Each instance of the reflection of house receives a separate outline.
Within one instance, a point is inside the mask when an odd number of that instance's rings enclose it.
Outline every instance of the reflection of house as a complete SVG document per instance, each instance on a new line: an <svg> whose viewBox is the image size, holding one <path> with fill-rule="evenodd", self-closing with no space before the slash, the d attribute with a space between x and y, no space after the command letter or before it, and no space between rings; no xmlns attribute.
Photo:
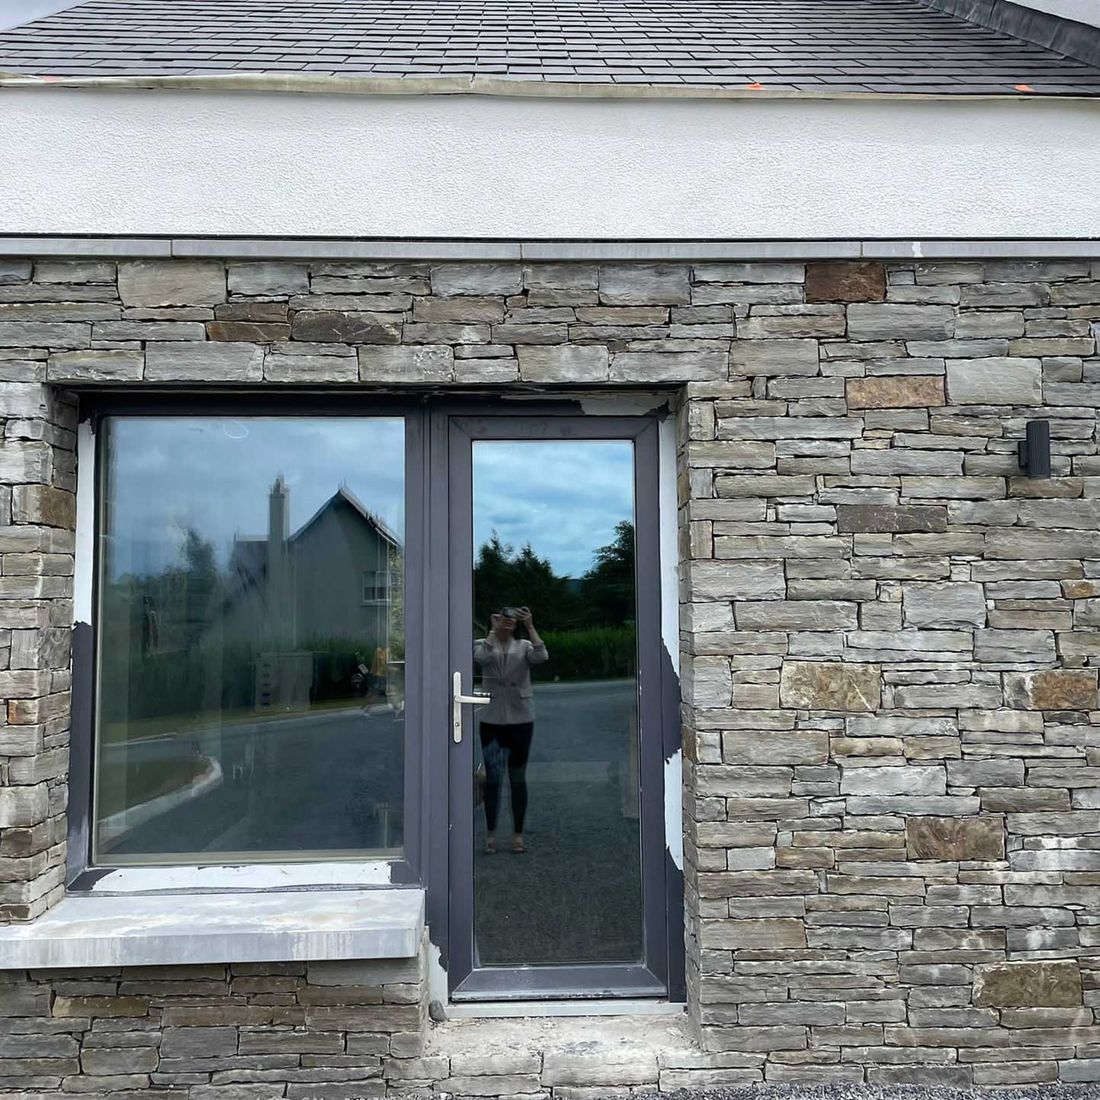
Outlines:
<svg viewBox="0 0 1100 1100"><path fill-rule="evenodd" d="M250 641L256 647L285 652L326 639L348 639L367 652L389 644L393 584L399 556L399 539L343 486L293 535L289 528L289 490L280 475L269 496L269 525L266 537L236 536L229 563L229 588L223 616L225 637Z"/></svg>

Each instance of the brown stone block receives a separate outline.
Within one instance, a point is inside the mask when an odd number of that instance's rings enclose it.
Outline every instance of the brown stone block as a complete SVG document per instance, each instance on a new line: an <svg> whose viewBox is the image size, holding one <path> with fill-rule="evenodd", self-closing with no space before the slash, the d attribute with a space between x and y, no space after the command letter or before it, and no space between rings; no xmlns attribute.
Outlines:
<svg viewBox="0 0 1100 1100"><path fill-rule="evenodd" d="M211 341L221 341L265 343L290 340L290 326L286 323L266 323L247 321L214 321L207 323L207 335Z"/></svg>
<svg viewBox="0 0 1100 1100"><path fill-rule="evenodd" d="M947 528L947 517L946 508L942 506L837 505L838 532L843 533L878 533L945 532Z"/></svg>
<svg viewBox="0 0 1100 1100"><path fill-rule="evenodd" d="M788 661L783 664L781 679L781 702L784 707L849 712L874 712L879 708L881 697L880 666L871 664L845 664L837 662Z"/></svg>
<svg viewBox="0 0 1100 1100"><path fill-rule="evenodd" d="M859 409L937 407L945 404L944 379L939 375L888 375L849 379L845 388L849 409Z"/></svg>
<svg viewBox="0 0 1100 1100"><path fill-rule="evenodd" d="M52 1015L56 1017L145 1017L149 1011L149 998L132 996L58 996L54 999Z"/></svg>
<svg viewBox="0 0 1100 1100"><path fill-rule="evenodd" d="M215 306L214 315L218 321L252 322L261 324L280 323L286 324L288 318L288 306L286 302L268 302L249 301L245 302L234 302Z"/></svg>
<svg viewBox="0 0 1100 1100"><path fill-rule="evenodd" d="M294 340L321 343L374 344L399 344L401 339L401 316L394 316L342 311L323 311L303 310L294 315L292 332Z"/></svg>
<svg viewBox="0 0 1100 1100"><path fill-rule="evenodd" d="M711 949L761 949L806 948L806 935L804 921L796 918L775 918L714 921L703 921L702 926L702 946Z"/></svg>
<svg viewBox="0 0 1100 1100"><path fill-rule="evenodd" d="M25 485L14 488L12 503L13 518L18 523L38 524L72 530L75 526L76 499L73 493L43 485Z"/></svg>
<svg viewBox="0 0 1100 1100"><path fill-rule="evenodd" d="M1097 670L1079 669L1050 669L1035 672L1007 673L1005 677L1005 695L1010 706L1031 710L1093 710L1097 705Z"/></svg>
<svg viewBox="0 0 1100 1100"><path fill-rule="evenodd" d="M806 302L880 302L885 299L886 287L886 273L884 264L869 262L818 262L806 264Z"/></svg>
<svg viewBox="0 0 1100 1100"><path fill-rule="evenodd" d="M951 861L978 861L1003 860L1005 855L1004 822L1000 816L965 818L941 817L913 817L906 820L906 836L907 852L910 859L933 859Z"/></svg>
<svg viewBox="0 0 1100 1100"><path fill-rule="evenodd" d="M1077 961L1039 961L1035 962L1012 962L976 967L974 979L974 1003L979 1006L1002 1007L1074 1007L1082 1005L1083 997L1081 973Z"/></svg>

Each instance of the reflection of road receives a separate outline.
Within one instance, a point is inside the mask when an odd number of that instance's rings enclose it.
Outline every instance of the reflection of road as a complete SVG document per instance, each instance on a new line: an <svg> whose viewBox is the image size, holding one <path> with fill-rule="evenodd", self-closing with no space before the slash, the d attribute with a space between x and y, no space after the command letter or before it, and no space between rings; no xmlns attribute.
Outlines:
<svg viewBox="0 0 1100 1100"><path fill-rule="evenodd" d="M403 721L387 713L367 714L358 704L340 709L325 709L301 715L258 718L221 727L206 726L175 737L150 738L108 748L107 765L124 752L128 767L182 760L198 752L219 761L224 777L223 785L150 821L118 843L118 853L151 851L225 853L258 851L293 854L304 851L334 852L399 846L402 794Z"/></svg>
<svg viewBox="0 0 1100 1100"><path fill-rule="evenodd" d="M511 820L505 781L498 834L501 851L492 858L483 854L484 818L480 809L475 816L475 925L482 965L637 959L641 949L637 772L631 748L636 733L634 680L535 684L536 724L529 765L528 854L518 858L509 851ZM197 751L219 762L224 778L222 784L137 826L118 840L114 853L203 853L225 857L250 851L335 853L397 846L401 840L403 722L388 714L368 714L357 705L286 717L259 717L220 728L210 725L173 737L157 737L103 747L107 767L183 762Z"/></svg>
<svg viewBox="0 0 1100 1100"><path fill-rule="evenodd" d="M501 850L493 857L483 854L484 816L476 815L475 882L475 936L481 965L512 965L590 961L635 961L641 956L641 915L636 768L631 750L635 735L636 692L634 680L535 685L535 730L528 770L529 806L526 828L528 854L516 857L509 850L511 817L503 806L497 835Z"/></svg>

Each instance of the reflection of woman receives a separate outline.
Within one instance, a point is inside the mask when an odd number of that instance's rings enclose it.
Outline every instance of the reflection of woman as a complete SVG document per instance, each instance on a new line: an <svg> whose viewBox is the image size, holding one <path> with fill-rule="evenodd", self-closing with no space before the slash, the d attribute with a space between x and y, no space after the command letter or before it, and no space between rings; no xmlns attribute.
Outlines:
<svg viewBox="0 0 1100 1100"><path fill-rule="evenodd" d="M512 850L517 853L525 852L523 828L527 802L526 767L532 739L534 715L530 667L547 661L548 653L533 624L530 609L505 607L491 617L492 627L487 637L475 644L474 658L481 668L484 687L491 699L481 712L480 735L486 774L484 796L487 830L486 853L496 852L496 830L504 767L508 771L514 832ZM515 639L516 626L524 624L528 639Z"/></svg>

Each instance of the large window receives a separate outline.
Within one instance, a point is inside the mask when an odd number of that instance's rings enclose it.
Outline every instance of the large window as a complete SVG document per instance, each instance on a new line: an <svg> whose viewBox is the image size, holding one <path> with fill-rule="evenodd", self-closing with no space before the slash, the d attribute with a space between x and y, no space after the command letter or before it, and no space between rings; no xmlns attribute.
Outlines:
<svg viewBox="0 0 1100 1100"><path fill-rule="evenodd" d="M400 418L126 416L105 421L98 551L98 646L93 859L100 865L398 855L403 851L404 643L404 425Z"/></svg>

